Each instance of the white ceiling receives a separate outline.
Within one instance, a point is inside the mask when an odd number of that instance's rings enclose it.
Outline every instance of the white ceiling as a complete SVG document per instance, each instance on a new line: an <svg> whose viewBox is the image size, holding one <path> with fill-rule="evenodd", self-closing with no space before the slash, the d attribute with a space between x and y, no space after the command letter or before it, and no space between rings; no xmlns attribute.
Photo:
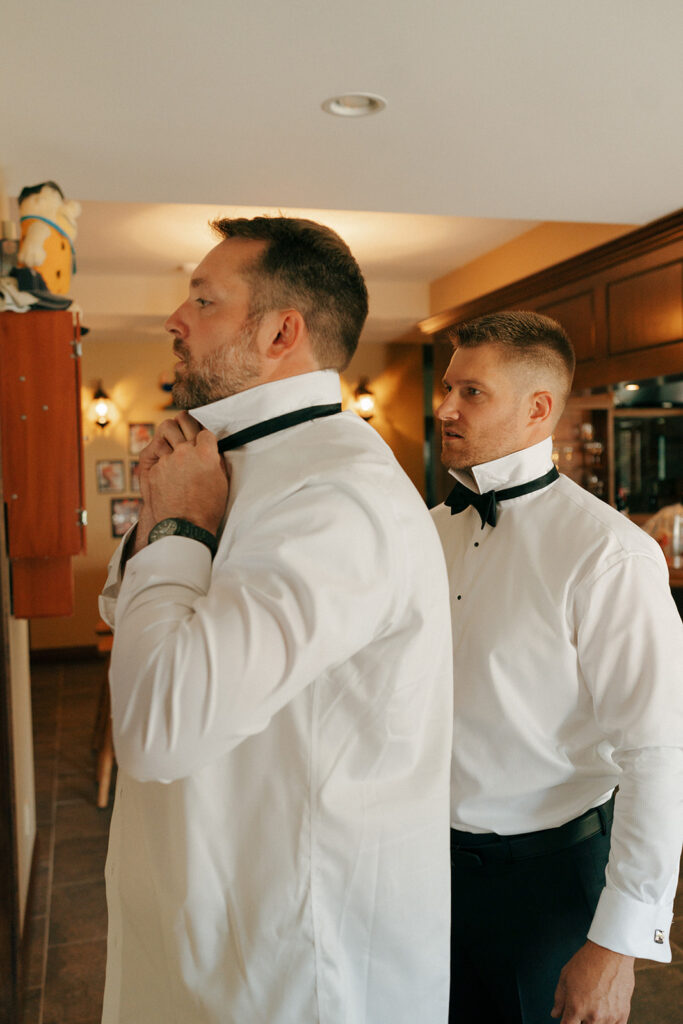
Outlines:
<svg viewBox="0 0 683 1024"><path fill-rule="evenodd" d="M328 224L345 239L361 263L366 276L380 280L433 280L454 267L479 256L534 226L534 221L509 221L422 214L397 214L259 206L252 207L194 204L113 203L85 201L78 223L78 253L85 258L90 273L161 273L184 265L197 264L217 240L208 223L218 216L255 216L261 214L303 216Z"/></svg>
<svg viewBox="0 0 683 1024"><path fill-rule="evenodd" d="M77 245L80 271L92 273L169 273L181 263L197 261L210 243L206 220L229 207L315 211L347 239L369 278L427 282L544 220L637 224L683 206L683 3L679 0L517 0L419 0L192 0L118 0L114 5L93 0L6 0L2 18L1 153L7 190L14 196L22 186L52 178L84 205ZM386 111L363 120L333 118L320 109L324 98L352 91L369 91L387 98Z"/></svg>

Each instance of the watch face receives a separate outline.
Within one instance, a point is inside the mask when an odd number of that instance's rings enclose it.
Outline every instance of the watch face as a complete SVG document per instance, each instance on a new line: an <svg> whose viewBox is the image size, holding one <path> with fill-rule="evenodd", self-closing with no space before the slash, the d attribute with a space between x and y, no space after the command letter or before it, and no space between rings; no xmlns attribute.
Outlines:
<svg viewBox="0 0 683 1024"><path fill-rule="evenodd" d="M150 539L155 540L167 536L173 535L177 532L178 524L176 520L172 518L169 518L161 521L154 526L150 534Z"/></svg>

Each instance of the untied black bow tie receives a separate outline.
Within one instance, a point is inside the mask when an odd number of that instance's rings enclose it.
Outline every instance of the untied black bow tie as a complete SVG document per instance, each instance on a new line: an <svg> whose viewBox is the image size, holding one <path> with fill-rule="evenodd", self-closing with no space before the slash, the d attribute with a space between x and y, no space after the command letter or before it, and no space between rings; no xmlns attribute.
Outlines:
<svg viewBox="0 0 683 1024"><path fill-rule="evenodd" d="M337 414L342 410L341 402L332 404L311 406L278 416L261 422L237 432L223 439L218 442L218 449L221 453L241 446L259 438L278 432L292 426L315 419Z"/></svg>
<svg viewBox="0 0 683 1024"><path fill-rule="evenodd" d="M458 481L445 500L445 504L451 508L451 515L462 512L471 505L479 512L482 530L487 522L494 528L497 522L497 502L517 497L544 488L560 476L557 469L554 465L547 473L540 477L521 485L496 491L488 491L480 494L470 489Z"/></svg>

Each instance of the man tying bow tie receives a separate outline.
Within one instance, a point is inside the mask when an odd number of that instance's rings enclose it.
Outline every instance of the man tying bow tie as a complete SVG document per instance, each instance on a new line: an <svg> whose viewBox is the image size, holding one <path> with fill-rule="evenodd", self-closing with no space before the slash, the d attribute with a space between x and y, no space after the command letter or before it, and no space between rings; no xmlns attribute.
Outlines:
<svg viewBox="0 0 683 1024"><path fill-rule="evenodd" d="M359 267L342 239L327 227L307 220L259 217L214 223L220 240L193 273L187 298L166 322L178 360L173 396L182 413L164 422L139 459L143 509L136 531L114 557L100 607L115 629L111 674L113 727L119 772L107 867L109 930L103 1024L416 1024L446 1024L449 982L449 778L452 723L452 668L447 578L439 541L424 503L378 434L355 414L341 411L340 374L354 353L367 312L367 292Z"/></svg>
<svg viewBox="0 0 683 1024"><path fill-rule="evenodd" d="M665 961L671 958L668 935L681 846L683 778L683 628L669 590L667 568L658 544L627 519L565 477L553 467L551 436L571 388L575 354L558 323L534 313L508 312L485 317L454 329L454 353L443 380L446 395L436 414L442 422L442 460L456 481L445 503L433 511L450 575L455 687L451 817L452 907L451 1022L486 1024L582 1024L624 1024L629 1014L636 956Z"/></svg>

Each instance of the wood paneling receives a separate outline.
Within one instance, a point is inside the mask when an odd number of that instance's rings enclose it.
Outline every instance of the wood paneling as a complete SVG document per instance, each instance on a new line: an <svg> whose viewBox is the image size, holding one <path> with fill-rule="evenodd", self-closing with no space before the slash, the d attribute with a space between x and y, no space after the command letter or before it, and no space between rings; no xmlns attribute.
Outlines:
<svg viewBox="0 0 683 1024"><path fill-rule="evenodd" d="M71 311L38 311L21 314L0 312L0 384L5 503L9 554L12 562L13 610L17 619L73 614L74 600L70 557L84 549L84 529L82 523L83 468L80 411L80 363L75 347L74 326Z"/></svg>
<svg viewBox="0 0 683 1024"><path fill-rule="evenodd" d="M596 358L596 330L594 300L593 292L589 290L575 295L570 298L538 306L537 311L557 320L564 328L573 342L577 361Z"/></svg>
<svg viewBox="0 0 683 1024"><path fill-rule="evenodd" d="M628 379L681 372L683 365L683 210L597 248L427 319L419 325L423 333L437 338L457 323L499 310L524 308L546 313L561 322L574 342L577 353L576 388L598 387Z"/></svg>
<svg viewBox="0 0 683 1024"><path fill-rule="evenodd" d="M610 282L607 286L608 320L608 349L610 354L619 354L669 343L683 339L683 262L677 262L635 274Z"/></svg>
<svg viewBox="0 0 683 1024"><path fill-rule="evenodd" d="M80 398L77 388L77 371L73 348L74 332L71 313L34 312L20 315L9 313L0 315L0 362L2 369L2 405L4 482L8 513L9 550L11 558L31 558L77 554L82 548L82 529L79 518L81 497L80 435L78 417Z"/></svg>
<svg viewBox="0 0 683 1024"><path fill-rule="evenodd" d="M13 613L16 618L58 617L72 614L74 609L74 585L70 556L29 559L16 559L12 561L12 585Z"/></svg>

